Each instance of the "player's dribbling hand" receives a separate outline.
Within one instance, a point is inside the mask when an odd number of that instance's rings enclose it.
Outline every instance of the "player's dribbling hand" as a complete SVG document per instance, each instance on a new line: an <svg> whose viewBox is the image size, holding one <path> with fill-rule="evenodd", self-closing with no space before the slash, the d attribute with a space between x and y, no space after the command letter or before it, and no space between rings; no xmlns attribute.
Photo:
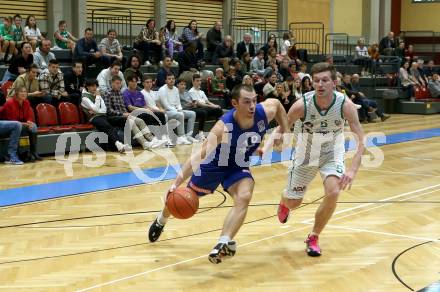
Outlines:
<svg viewBox="0 0 440 292"><path fill-rule="evenodd" d="M263 157L264 153L264 151L262 147L258 147L255 151L256 155L260 156L258 157Z"/></svg>

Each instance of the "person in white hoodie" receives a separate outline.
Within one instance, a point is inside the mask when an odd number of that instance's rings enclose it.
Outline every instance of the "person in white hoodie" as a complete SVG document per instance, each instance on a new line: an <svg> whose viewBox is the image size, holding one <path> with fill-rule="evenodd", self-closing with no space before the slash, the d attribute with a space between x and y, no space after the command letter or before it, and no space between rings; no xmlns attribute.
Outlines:
<svg viewBox="0 0 440 292"><path fill-rule="evenodd" d="M114 61L109 68L105 69L104 69L98 74L97 79L101 93L104 93L112 89L112 84L111 86L113 76L119 76L122 80L122 85L121 92L124 92L126 90L127 86L124 76L120 69L121 69L122 65L119 61Z"/></svg>
<svg viewBox="0 0 440 292"><path fill-rule="evenodd" d="M107 109L104 101L97 89L98 83L95 79L90 79L85 82L85 88L82 93L82 97L81 106L88 119L93 126L98 130L107 134L108 135L109 143L110 145L114 145L118 151L122 153L127 152L132 150L131 146L120 141L117 131L109 122L106 115Z"/></svg>

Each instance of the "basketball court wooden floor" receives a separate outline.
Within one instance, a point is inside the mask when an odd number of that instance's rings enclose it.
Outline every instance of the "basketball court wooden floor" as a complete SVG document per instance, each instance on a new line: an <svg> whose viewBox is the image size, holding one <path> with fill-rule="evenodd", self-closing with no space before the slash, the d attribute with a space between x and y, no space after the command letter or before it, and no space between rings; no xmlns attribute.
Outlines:
<svg viewBox="0 0 440 292"><path fill-rule="evenodd" d="M130 186L3 207L0 214L0 286L1 290L70 291L74 290L119 291L415 291L440 281L440 137L426 138L381 146L384 156L383 164L378 167L361 167L351 190L342 193L336 212L320 238L323 255L318 258L309 258L304 251L304 240L311 228L315 211L323 194L320 178L314 180L305 199L308 203L295 211L286 225L278 224L276 210L281 191L286 183L286 163L277 163L270 166L257 166L252 169L256 182L254 196L244 225L237 236L238 250L234 258L219 265L208 263L207 255L216 242L223 219L231 204L230 198L221 191L201 199L199 213L189 220L170 220L160 240L153 244L148 242L146 231L161 205L161 198L170 181ZM108 158L104 165L98 168L85 167L79 162L73 163L73 177L67 177L61 165L51 157L42 162L21 167L1 166L1 199L6 198L11 190L27 190L25 186L56 182L128 171L130 167L126 163L115 158ZM382 132L388 135L438 128L440 116L393 115L389 122L364 125L365 132ZM186 146L174 150L179 161L183 160L191 149ZM144 163L143 167L163 166L164 158ZM81 155L90 159L91 153Z"/></svg>

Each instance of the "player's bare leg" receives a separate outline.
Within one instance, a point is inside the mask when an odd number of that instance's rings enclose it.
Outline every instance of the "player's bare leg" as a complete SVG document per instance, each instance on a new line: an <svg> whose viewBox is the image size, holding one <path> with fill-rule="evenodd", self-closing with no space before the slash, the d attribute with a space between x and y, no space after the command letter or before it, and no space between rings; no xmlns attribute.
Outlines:
<svg viewBox="0 0 440 292"><path fill-rule="evenodd" d="M312 232L306 240L307 247L307 251L308 255L313 256L321 256L321 250L318 244L318 237L326 225L333 214L336 208L338 198L340 191L339 183L340 179L335 176L328 176L324 182L325 196L322 203L320 205L315 214L315 220Z"/></svg>
<svg viewBox="0 0 440 292"><path fill-rule="evenodd" d="M224 259L234 256L236 249L236 243L232 239L237 233L244 221L247 213L249 203L252 197L254 182L251 178L245 178L232 185L228 190L228 192L234 200L234 205L230 210L225 218L220 238L218 243L214 248L209 255L209 260L213 263L218 264Z"/></svg>

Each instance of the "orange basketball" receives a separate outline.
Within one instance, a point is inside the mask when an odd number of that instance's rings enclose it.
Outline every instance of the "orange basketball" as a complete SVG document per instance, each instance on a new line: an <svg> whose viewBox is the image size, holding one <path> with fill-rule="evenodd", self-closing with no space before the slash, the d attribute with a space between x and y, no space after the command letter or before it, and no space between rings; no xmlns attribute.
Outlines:
<svg viewBox="0 0 440 292"><path fill-rule="evenodd" d="M186 187L180 187L173 191L169 193L167 198L166 205L171 214L176 218L181 219L187 219L191 217L195 214L198 209L199 205L199 199L195 192L190 189Z"/></svg>

